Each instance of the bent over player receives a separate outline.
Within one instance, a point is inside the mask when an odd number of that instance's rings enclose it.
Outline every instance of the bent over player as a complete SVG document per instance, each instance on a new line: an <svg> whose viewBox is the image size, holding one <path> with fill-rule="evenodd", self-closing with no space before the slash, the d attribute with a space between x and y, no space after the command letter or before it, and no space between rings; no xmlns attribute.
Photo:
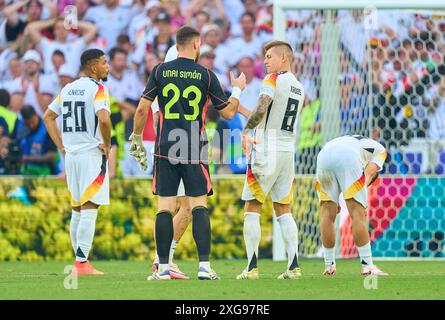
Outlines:
<svg viewBox="0 0 445 320"><path fill-rule="evenodd" d="M324 275L331 276L336 275L335 254L335 233L334 224L337 212L340 193L342 193L352 220L352 226L353 238L361 259L361 275L389 275L380 270L373 264L366 211L367 205L367 187L374 182L385 161L387 153L384 147L379 143L371 139L359 135L339 137L328 142L322 149L317 157L316 180L316 187L320 202L321 214L321 233L324 250L325 268Z"/></svg>
<svg viewBox="0 0 445 320"><path fill-rule="evenodd" d="M168 261L173 235L173 225L172 214L176 208L176 198L181 178L184 184L185 194L189 199L192 210L192 231L198 250L199 259L198 280L215 280L219 279L215 272L211 269L209 260L211 240L210 223L207 206L207 196L213 193L209 176L204 122L208 104L210 100L223 118L230 119L236 113L239 103L239 96L245 85L244 73L238 78L230 77L234 88L231 98L227 99L214 73L195 62L200 53L200 33L191 27L186 26L179 29L176 35L178 59L157 65L152 72L136 111L130 153L139 161L146 161L146 152L141 141L141 133L153 100L158 96L159 114L154 156L153 193L158 195L158 211L155 224L155 233L157 253L159 257L159 268L147 280L171 280Z"/></svg>
<svg viewBox="0 0 445 320"><path fill-rule="evenodd" d="M248 166L242 198L245 202L244 235L248 260L248 266L236 279L255 279L259 277L257 265L258 251L261 236L260 221L260 213L266 197L270 193L272 198L274 210L281 227L282 234L285 242L288 259L288 269L277 279L296 279L300 277L301 273L298 262L298 243L297 226L291 213L292 193L292 187L294 179L294 158L296 139L296 124L304 99L304 90L302 85L290 71L293 54L292 48L287 42L279 41L272 41L265 45L265 64L268 74L263 81L257 106L250 116L243 132L243 149L250 160ZM250 153L251 145L250 129L255 129L253 149Z"/></svg>
<svg viewBox="0 0 445 320"><path fill-rule="evenodd" d="M97 49L91 49L84 52L81 57L81 67L87 76L66 85L48 108L44 115L44 122L53 141L65 157L65 165L68 188L71 194L72 214L70 228L71 241L77 259L72 274L104 274L96 269L87 261L94 237L97 214L99 205L109 205L109 190L108 161L111 143L110 136L111 131L110 108L108 89L98 81L107 79L109 69L104 52ZM58 116L62 116L61 135L55 121Z"/></svg>

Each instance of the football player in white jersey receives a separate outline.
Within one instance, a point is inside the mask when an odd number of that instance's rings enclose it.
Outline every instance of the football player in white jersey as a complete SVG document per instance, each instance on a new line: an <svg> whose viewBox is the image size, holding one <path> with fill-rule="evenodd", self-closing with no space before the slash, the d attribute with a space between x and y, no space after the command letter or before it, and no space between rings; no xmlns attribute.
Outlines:
<svg viewBox="0 0 445 320"><path fill-rule="evenodd" d="M353 238L358 250L362 267L361 271L362 275L389 275L379 270L373 263L368 228L368 221L366 213L367 201L367 187L374 182L383 166L387 153L384 147L377 141L357 135L339 137L328 142L322 149L317 157L317 165L316 174L317 178L316 187L320 202L321 214L321 233L324 250L325 268L324 275L331 276L336 275L335 254L335 233L334 224L337 212L340 193L342 193L352 220L352 226Z"/></svg>
<svg viewBox="0 0 445 320"><path fill-rule="evenodd" d="M88 262L88 255L91 248L94 236L96 219L99 205L109 205L109 190L108 161L111 143L110 138L111 129L109 96L107 88L99 81L106 80L109 70L104 52L96 48L84 51L81 57L81 66L86 76L66 85L53 102L49 106L43 118L49 134L56 145L65 156L65 165L68 188L71 194L72 218L71 216L70 232L73 249L76 256L76 261L72 273L76 275L87 274L103 275ZM62 115L62 127L60 133L55 120Z"/></svg>
<svg viewBox="0 0 445 320"><path fill-rule="evenodd" d="M287 269L277 279L297 279L302 276L298 261L298 235L297 226L291 212L294 175L294 159L296 140L296 124L304 99L304 90L302 85L291 72L291 64L293 56L292 47L285 41L272 41L265 45L265 58L264 62L268 73L263 81L257 106L249 118L243 132L242 139L243 149L249 160L245 183L242 198L245 202L244 235L248 260L248 265L236 279L255 279L259 277L257 264L259 243L261 235L260 222L260 213L266 197L270 193L272 198L274 210L281 227L282 234L285 242L288 259ZM250 135L251 129L256 129L253 140Z"/></svg>

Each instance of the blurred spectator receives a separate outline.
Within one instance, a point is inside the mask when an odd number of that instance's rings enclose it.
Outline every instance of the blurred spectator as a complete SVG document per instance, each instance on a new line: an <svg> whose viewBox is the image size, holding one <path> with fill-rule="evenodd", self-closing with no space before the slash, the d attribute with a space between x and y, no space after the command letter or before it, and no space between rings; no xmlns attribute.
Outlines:
<svg viewBox="0 0 445 320"><path fill-rule="evenodd" d="M0 174L9 174L18 173L18 165L10 165L18 162L19 158L13 159L14 153L11 158L9 152L13 147L13 140L15 139L17 127L18 119L17 115L9 109L10 97L8 92L4 89L0 89ZM18 149L16 145L15 147L16 151ZM16 170L13 170L15 166Z"/></svg>
<svg viewBox="0 0 445 320"><path fill-rule="evenodd" d="M148 83L149 75L150 77L151 72L156 65L159 64L160 60L159 59L155 54L151 52L147 52L144 57L144 70L142 79L144 84Z"/></svg>
<svg viewBox="0 0 445 320"><path fill-rule="evenodd" d="M241 105L245 107L250 111L256 108L262 83L260 79L256 78L254 75L254 62L253 57L247 56L240 59L236 66L239 73L244 72L246 79L246 86L243 91L240 97L240 101ZM245 124L245 119L242 119L243 125Z"/></svg>
<svg viewBox="0 0 445 320"><path fill-rule="evenodd" d="M163 60L168 49L175 44L175 40L172 31L171 32L170 18L167 13L161 11L156 17L154 21L154 25L158 33L152 37L154 38L149 38L149 34L146 34L143 40L139 41L136 49L133 56L133 62L137 64L142 63L145 52L152 52L158 56L162 60Z"/></svg>
<svg viewBox="0 0 445 320"><path fill-rule="evenodd" d="M120 105L126 102L130 102L136 106L140 97L140 93L144 90L143 85L140 81L136 73L128 68L127 59L127 52L121 48L114 47L109 54L110 72L106 84L110 92L117 100Z"/></svg>
<svg viewBox="0 0 445 320"><path fill-rule="evenodd" d="M156 0L149 0L145 5L143 12L135 16L131 21L128 32L131 42L136 45L146 37L149 39L153 38L156 31L153 24L156 17L159 13L161 8L160 2Z"/></svg>
<svg viewBox="0 0 445 320"><path fill-rule="evenodd" d="M20 111L24 124L18 129L17 136L18 142L23 153L22 162L22 174L29 175L49 175L54 173L55 161L56 160L57 148L50 137L42 120L36 112L34 108L30 106L24 106Z"/></svg>
<svg viewBox="0 0 445 320"><path fill-rule="evenodd" d="M117 43L116 47L123 49L127 54L127 65L132 67L132 68L136 69L136 65L132 65L132 54L134 47L130 40L130 37L126 34L120 34L117 39Z"/></svg>
<svg viewBox="0 0 445 320"><path fill-rule="evenodd" d="M39 53L35 50L28 50L22 59L24 66L22 75L18 78L5 84L5 87L11 95L11 109L15 112L19 112L21 107L25 104L31 105L36 110L37 114L41 116L57 92L58 87L54 88L44 80L43 74L40 73L41 65L41 58Z"/></svg>
<svg viewBox="0 0 445 320"><path fill-rule="evenodd" d="M6 41L11 42L16 41L24 32L27 24L42 19L47 19L56 15L56 4L49 1L42 2L37 0L24 0L22 1L18 1L7 6L4 10L7 19L4 31L6 35ZM24 9L23 14L19 13Z"/></svg>
<svg viewBox="0 0 445 320"><path fill-rule="evenodd" d="M142 172L131 157L128 152L130 144L128 139L133 129L133 120L132 116L144 87L140 81L136 72L127 68L127 54L125 50L116 47L111 50L109 54L110 58L110 72L106 84L110 92L116 100L116 102L121 111L119 121L125 121L124 137L123 141L125 141L124 148L124 158L121 163L122 165L122 174L125 176L140 175ZM147 121L148 126L153 126L153 121L151 116L151 121ZM153 130L151 127L151 131L153 134ZM150 172L144 174L150 174Z"/></svg>
<svg viewBox="0 0 445 320"><path fill-rule="evenodd" d="M80 64L80 58L81 54L87 45L93 41L97 33L97 29L93 24L81 21L78 22L78 26L82 36L79 40L79 38L69 39L70 31L65 28L63 16L58 18L42 21L32 22L27 28L27 29L32 40L37 46L42 53L44 58L44 70L48 73L54 70L54 66L52 62L52 56L55 50L60 50L64 55L66 62L73 66L78 71ZM46 37L41 35L41 31L50 27L54 29L55 40L51 40Z"/></svg>
<svg viewBox="0 0 445 320"><path fill-rule="evenodd" d="M240 21L242 29L242 33L241 37L235 38L229 41L225 45L226 51L231 53L226 55L225 66L233 67L240 58L242 56L248 56L254 59L261 53L262 48L262 44L260 40L255 33L255 26L256 20L255 16L251 13L244 13L241 17Z"/></svg>
<svg viewBox="0 0 445 320"><path fill-rule="evenodd" d="M171 23L171 29L172 33L176 33L177 30L184 25L185 25L186 20L184 16L182 15L180 6L178 0L167 0L163 2L163 6L165 9L167 14L170 16L171 20L170 25Z"/></svg>
<svg viewBox="0 0 445 320"><path fill-rule="evenodd" d="M118 4L119 0L104 0L103 4L89 8L85 15L85 20L93 23L98 28L99 36L106 39L106 52L116 45L117 37L120 33L126 33L132 17L131 12L131 8Z"/></svg>
<svg viewBox="0 0 445 320"><path fill-rule="evenodd" d="M211 19L220 18L225 18L225 10L221 0L214 0L210 1L202 0L192 0L189 6L184 10L186 18L190 21L190 18L194 16L194 14L200 11L204 11L208 13ZM231 12L231 14L236 14L236 12Z"/></svg>
<svg viewBox="0 0 445 320"><path fill-rule="evenodd" d="M158 56L163 60L169 48L175 44L175 41L171 25L170 26L171 19L169 15L164 12L160 12L156 17L154 24L158 31L158 34L154 38L152 43L147 46L146 50L154 52Z"/></svg>
<svg viewBox="0 0 445 320"><path fill-rule="evenodd" d="M191 21L191 25L195 28L202 34L202 30L205 25L206 25L211 21L210 16L206 11L203 11L201 10L196 13Z"/></svg>
<svg viewBox="0 0 445 320"><path fill-rule="evenodd" d="M20 60L18 57L14 57L9 60L9 61L7 65L7 68L4 73L4 77L3 75L1 83L3 81L4 82L9 81L19 78L22 73L22 65Z"/></svg>
<svg viewBox="0 0 445 320"><path fill-rule="evenodd" d="M226 75L221 73L217 70L215 70L215 55L214 51L211 46L207 45L203 45L200 49L200 55L198 61L198 63L210 70L212 70L215 74L220 82L221 86L225 89L229 88L230 84L228 77Z"/></svg>
<svg viewBox="0 0 445 320"><path fill-rule="evenodd" d="M256 17L259 12L260 7L259 2L259 0L242 0L242 3L244 7L244 12L248 12L253 14Z"/></svg>
<svg viewBox="0 0 445 320"><path fill-rule="evenodd" d="M59 71L60 67L66 63L67 62L65 58L65 56L63 52L57 49L53 52L51 60L54 67L54 70L57 74Z"/></svg>
<svg viewBox="0 0 445 320"><path fill-rule="evenodd" d="M258 15L257 24L257 33L261 40L261 43L266 43L272 40L273 38L273 0L267 0L264 6L264 10L260 11Z"/></svg>
<svg viewBox="0 0 445 320"><path fill-rule="evenodd" d="M59 86L58 86L61 90L63 87L77 79L77 73L69 64L65 64L60 67L58 74L59 76Z"/></svg>
<svg viewBox="0 0 445 320"><path fill-rule="evenodd" d="M428 137L432 139L445 139L445 79L442 79L442 84L439 88L439 96L435 100L435 107L432 111L429 117L429 126Z"/></svg>

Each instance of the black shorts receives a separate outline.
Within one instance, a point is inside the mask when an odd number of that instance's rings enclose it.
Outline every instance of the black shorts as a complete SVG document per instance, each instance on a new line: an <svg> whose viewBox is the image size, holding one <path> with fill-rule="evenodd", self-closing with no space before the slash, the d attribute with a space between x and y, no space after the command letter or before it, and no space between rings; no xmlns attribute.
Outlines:
<svg viewBox="0 0 445 320"><path fill-rule="evenodd" d="M195 164L176 163L172 164L169 159L154 156L153 183L153 194L166 197L171 196L177 196L178 190L181 178L182 178L184 184L186 196L190 196L195 197L205 195L209 196L213 194L208 165L203 163Z"/></svg>

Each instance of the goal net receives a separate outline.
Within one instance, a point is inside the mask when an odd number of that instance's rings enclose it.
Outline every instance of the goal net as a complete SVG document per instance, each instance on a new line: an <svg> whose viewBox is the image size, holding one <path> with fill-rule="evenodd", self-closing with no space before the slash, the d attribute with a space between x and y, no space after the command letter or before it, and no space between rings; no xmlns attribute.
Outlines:
<svg viewBox="0 0 445 320"><path fill-rule="evenodd" d="M301 114L296 169L297 176L293 212L299 228L299 254L305 256L322 256L321 236L319 226L319 208L315 187L316 156L326 142L341 135L356 134L370 137L382 143L388 150L388 157L379 180L369 190L368 208L369 224L373 255L377 257L444 257L445 203L445 61L445 12L436 1L358 1L274 1L274 38L288 40L295 51L293 71L305 87L306 101ZM345 204L341 203L342 209L336 220L337 238L337 257L352 258L358 255L352 239L351 222ZM275 223L274 242L274 259L284 259L282 240Z"/></svg>

